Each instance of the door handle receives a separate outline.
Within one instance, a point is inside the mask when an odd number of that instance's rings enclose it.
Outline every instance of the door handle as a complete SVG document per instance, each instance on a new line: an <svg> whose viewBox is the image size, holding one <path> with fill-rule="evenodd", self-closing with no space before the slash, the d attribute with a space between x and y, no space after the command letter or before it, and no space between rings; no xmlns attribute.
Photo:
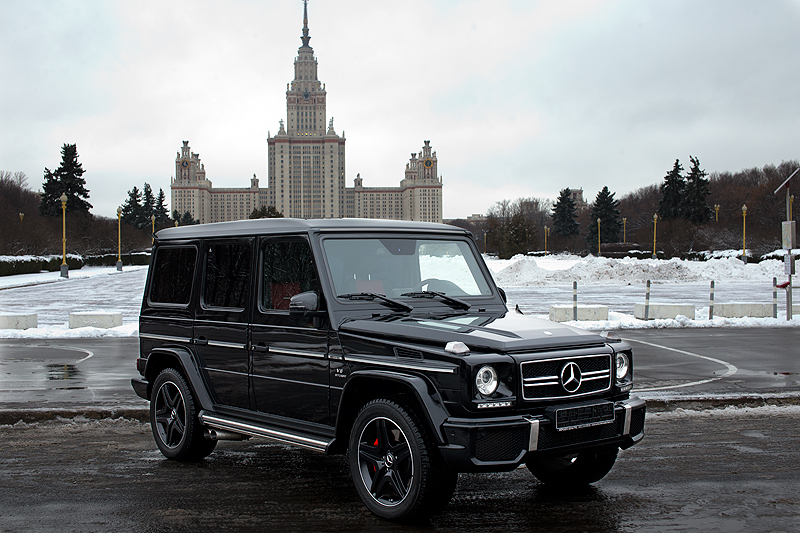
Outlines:
<svg viewBox="0 0 800 533"><path fill-rule="evenodd" d="M269 352L269 347L264 343L260 343L257 345L251 345L252 350L256 352L262 353L266 353Z"/></svg>
<svg viewBox="0 0 800 533"><path fill-rule="evenodd" d="M201 337L193 339L193 343L197 345L205 346L208 345L208 340L204 337Z"/></svg>

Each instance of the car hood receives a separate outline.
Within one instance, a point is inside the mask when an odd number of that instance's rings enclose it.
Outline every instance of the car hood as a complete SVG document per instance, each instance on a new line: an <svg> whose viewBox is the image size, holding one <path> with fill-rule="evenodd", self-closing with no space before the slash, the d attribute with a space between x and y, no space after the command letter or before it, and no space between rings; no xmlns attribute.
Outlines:
<svg viewBox="0 0 800 533"><path fill-rule="evenodd" d="M537 351L557 348L561 349L603 345L605 340L597 334L546 320L514 313L505 313L501 315L465 314L436 317L393 316L347 321L339 327L340 333L396 339L411 343L438 344L443 348L449 341L462 341L473 351L513 352L526 350Z"/></svg>

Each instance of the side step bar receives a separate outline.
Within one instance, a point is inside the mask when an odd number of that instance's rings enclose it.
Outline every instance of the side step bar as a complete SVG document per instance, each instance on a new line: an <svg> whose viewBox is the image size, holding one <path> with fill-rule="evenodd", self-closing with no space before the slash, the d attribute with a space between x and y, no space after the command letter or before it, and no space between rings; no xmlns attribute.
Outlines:
<svg viewBox="0 0 800 533"><path fill-rule="evenodd" d="M236 419L228 418L215 414L210 414L205 411L201 411L198 416L201 423L206 426L213 428L240 434L265 438L285 444L294 445L326 453L334 439L327 440L314 436L298 433L292 433L284 429L276 429Z"/></svg>

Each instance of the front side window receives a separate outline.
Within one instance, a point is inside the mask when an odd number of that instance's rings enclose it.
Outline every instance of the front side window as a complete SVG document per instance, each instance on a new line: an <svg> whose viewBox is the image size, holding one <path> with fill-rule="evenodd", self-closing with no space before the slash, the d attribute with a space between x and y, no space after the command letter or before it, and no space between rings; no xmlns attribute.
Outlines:
<svg viewBox="0 0 800 533"><path fill-rule="evenodd" d="M452 297L467 296L490 296L491 290L472 249L465 240L386 238L329 238L324 241L323 247L337 296L368 292L398 298L416 291L440 292Z"/></svg>
<svg viewBox="0 0 800 533"><path fill-rule="evenodd" d="M261 308L265 310L288 310L291 297L297 294L311 291L320 293L319 281L311 250L307 241L300 239L267 241L262 248L261 296L260 301Z"/></svg>
<svg viewBox="0 0 800 533"><path fill-rule="evenodd" d="M197 249L191 245L181 247L161 247L157 249L154 260L149 302L157 304L186 305L190 302L192 285L197 254Z"/></svg>
<svg viewBox="0 0 800 533"><path fill-rule="evenodd" d="M203 297L204 307L234 308L239 309L246 307L249 285L251 261L251 243L246 241L209 244L207 248Z"/></svg>

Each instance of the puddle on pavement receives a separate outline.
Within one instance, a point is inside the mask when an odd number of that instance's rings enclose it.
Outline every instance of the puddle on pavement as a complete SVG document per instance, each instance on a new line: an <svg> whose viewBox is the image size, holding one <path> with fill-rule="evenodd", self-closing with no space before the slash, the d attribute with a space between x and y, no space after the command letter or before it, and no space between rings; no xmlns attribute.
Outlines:
<svg viewBox="0 0 800 533"><path fill-rule="evenodd" d="M47 372L47 380L66 380L80 377L81 372L75 365L69 364L49 364L44 366Z"/></svg>

